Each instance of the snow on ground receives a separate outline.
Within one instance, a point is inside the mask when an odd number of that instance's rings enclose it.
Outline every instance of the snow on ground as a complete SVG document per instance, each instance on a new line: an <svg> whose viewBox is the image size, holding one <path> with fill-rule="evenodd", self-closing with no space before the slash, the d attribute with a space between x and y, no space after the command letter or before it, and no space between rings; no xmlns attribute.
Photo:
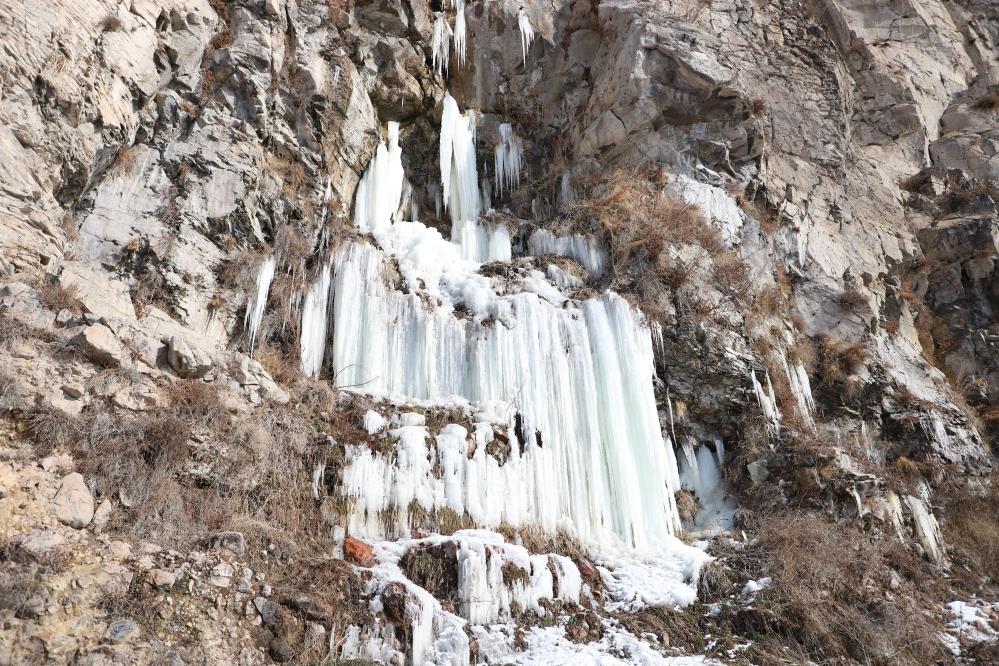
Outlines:
<svg viewBox="0 0 999 666"><path fill-rule="evenodd" d="M516 628L512 625L493 625L488 627L473 627L473 633L478 643L480 654L492 663L557 666L563 665L592 666L640 665L645 666L688 666L719 663L701 656L669 657L662 655L647 643L622 629L608 625L601 640L589 643L575 643L567 638L562 627L532 628L523 635L528 648L522 651L516 651L513 645Z"/></svg>
<svg viewBox="0 0 999 666"><path fill-rule="evenodd" d="M995 623L999 618L999 603L991 603L978 599L972 599L968 601L955 600L949 603L947 607L953 618L946 626L945 631L939 636L946 646L956 657L960 657L965 649L971 644L986 642L990 643L999 640L999 632L995 627Z"/></svg>

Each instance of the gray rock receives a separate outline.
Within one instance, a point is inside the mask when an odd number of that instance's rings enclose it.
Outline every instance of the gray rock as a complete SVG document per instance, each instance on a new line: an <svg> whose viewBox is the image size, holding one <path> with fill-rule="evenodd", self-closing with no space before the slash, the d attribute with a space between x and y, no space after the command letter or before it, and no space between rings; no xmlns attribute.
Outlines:
<svg viewBox="0 0 999 666"><path fill-rule="evenodd" d="M134 621L130 619L117 618L111 621L105 634L105 641L112 644L120 642L130 638L134 638L138 633L138 627Z"/></svg>
<svg viewBox="0 0 999 666"><path fill-rule="evenodd" d="M98 364L110 367L119 367L126 364L128 359L127 353L120 341L110 328L102 324L93 324L84 327L77 336L73 339L74 343L86 357Z"/></svg>
<svg viewBox="0 0 999 666"><path fill-rule="evenodd" d="M180 377L189 378L199 378L204 376L212 369L212 362L211 357L195 347L190 346L181 337L174 335L167 340L167 356L169 364Z"/></svg>

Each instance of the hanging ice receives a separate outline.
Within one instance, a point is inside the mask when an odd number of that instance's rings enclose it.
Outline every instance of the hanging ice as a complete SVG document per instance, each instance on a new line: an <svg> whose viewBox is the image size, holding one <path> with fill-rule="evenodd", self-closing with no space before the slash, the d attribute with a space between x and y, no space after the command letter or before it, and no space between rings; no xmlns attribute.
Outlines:
<svg viewBox="0 0 999 666"><path fill-rule="evenodd" d="M435 13L435 19L432 31L432 63L436 71L440 74L447 71L448 67L450 42L453 34L452 30L445 17L443 12Z"/></svg>
<svg viewBox="0 0 999 666"><path fill-rule="evenodd" d="M524 65L526 65L526 56L534 37L534 31L532 27L528 16L524 8L520 7L518 11L518 21L521 34L521 39Z"/></svg>
<svg viewBox="0 0 999 666"><path fill-rule="evenodd" d="M528 239L528 253L534 256L549 254L568 257L579 261L593 277L598 278L603 276L607 269L608 259L607 254L600 242L591 236L580 234L575 234L567 236L557 236L544 228L533 233Z"/></svg>
<svg viewBox="0 0 999 666"><path fill-rule="evenodd" d="M509 189L520 184L520 175L523 149L520 137L513 133L510 123L503 123L498 126L499 142L495 148L495 181L498 194L502 195L505 188Z"/></svg>
<svg viewBox="0 0 999 666"><path fill-rule="evenodd" d="M388 145L382 143L377 147L376 152L358 185L355 196L354 219L355 225L361 232L378 233L387 228L400 206L405 175L401 160L401 149L399 145L399 122L389 121L388 126Z"/></svg>
<svg viewBox="0 0 999 666"><path fill-rule="evenodd" d="M772 431L776 431L779 427L781 416L779 409L776 402L776 397L770 379L769 373L766 374L767 388L765 389L756 378L755 371L751 371L751 379L754 392L761 408L768 423L768 428Z"/></svg>
<svg viewBox="0 0 999 666"><path fill-rule="evenodd" d="M327 320L331 274L330 265L326 264L321 269L312 286L306 294L302 307L300 334L300 351L303 371L308 375L314 377L318 376L323 364L326 342Z"/></svg>
<svg viewBox="0 0 999 666"><path fill-rule="evenodd" d="M789 363L783 350L779 349L779 353L783 368L788 379L791 391L795 398L797 411L804 424L811 429L815 429L813 414L815 406L810 387L810 383L806 369L801 362Z"/></svg>
<svg viewBox="0 0 999 666"><path fill-rule="evenodd" d="M464 0L455 0L456 13L453 37L456 58L459 67L464 66L466 59L466 26L465 5Z"/></svg>
<svg viewBox="0 0 999 666"><path fill-rule="evenodd" d="M700 508L692 526L703 532L712 533L732 528L736 506L728 494L721 474L724 467L724 446L721 440L716 440L713 445L705 443L698 444L689 440L681 447L684 455L679 458L679 470L682 487L695 495Z"/></svg>
<svg viewBox="0 0 999 666"><path fill-rule="evenodd" d="M259 267L255 283L255 289L251 294L246 306L244 318L244 327L249 336L250 347L251 353L254 347L256 336L266 307L269 288L275 274L276 260L272 254Z"/></svg>

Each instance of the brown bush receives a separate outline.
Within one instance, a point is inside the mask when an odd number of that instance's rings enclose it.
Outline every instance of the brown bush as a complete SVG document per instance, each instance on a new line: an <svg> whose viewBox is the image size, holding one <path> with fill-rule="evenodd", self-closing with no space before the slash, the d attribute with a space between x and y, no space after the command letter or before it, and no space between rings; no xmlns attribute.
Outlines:
<svg viewBox="0 0 999 666"><path fill-rule="evenodd" d="M686 282L690 274L700 264L706 264L725 250L720 234L705 218L697 206L667 196L660 191L663 174L657 171L634 170L616 172L604 183L594 188L594 194L571 204L560 224L568 229L598 234L607 241L613 264L612 285L620 291L632 294L640 307L653 317L661 317L663 300L668 296L667 287L677 288ZM734 256L723 261L720 276L731 288L737 285L742 274ZM699 259L692 264L679 260L670 249L695 245L703 254L703 261Z"/></svg>
<svg viewBox="0 0 999 666"><path fill-rule="evenodd" d="M66 309L73 313L78 315L83 312L83 305L79 298L79 292L75 285L63 286L53 279L44 279L38 286L39 299L44 307L56 312Z"/></svg>
<svg viewBox="0 0 999 666"><path fill-rule="evenodd" d="M840 294L838 298L838 304L846 311L859 314L864 311L869 311L870 307L868 299L855 285L848 284Z"/></svg>
<svg viewBox="0 0 999 666"><path fill-rule="evenodd" d="M973 108L981 110L992 110L999 109L999 91L990 91L977 98L972 105Z"/></svg>
<svg viewBox="0 0 999 666"><path fill-rule="evenodd" d="M123 29L123 23L117 16L109 15L103 19L100 25L103 32L117 32Z"/></svg>

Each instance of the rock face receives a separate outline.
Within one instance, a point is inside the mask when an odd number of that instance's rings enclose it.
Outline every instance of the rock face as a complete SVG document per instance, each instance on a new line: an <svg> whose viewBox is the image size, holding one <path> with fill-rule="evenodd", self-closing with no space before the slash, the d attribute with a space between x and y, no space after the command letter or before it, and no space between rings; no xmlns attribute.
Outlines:
<svg viewBox="0 0 999 666"><path fill-rule="evenodd" d="M963 572L936 588L989 602L994 584L980 562L947 542L955 484L987 504L999 433L999 4L991 0L522 0L354 0L37 0L2 3L0 40L0 534L19 555L0 562L11 589L68 552L101 561L91 587L191 596L192 604L156 606L159 620L194 612L201 634L191 655L163 647L182 644L137 617L85 616L86 633L65 630L93 599L83 597L53 613L50 598L69 587L59 571L0 610L3 664L112 652L119 661L234 663L361 660L395 663L659 662L672 639L641 610L701 601L733 605L748 573L719 566L701 577L702 553L675 540L681 530L708 549L772 547L758 562L788 551L765 526L794 514L785 535L819 517L872 543ZM913 597L911 608L877 606L877 629L801 639L801 654L818 661L903 661L881 637L923 645L886 621L941 612L940 600L909 594L899 561L864 578L863 592L891 578L890 603ZM727 636L760 624L749 603L725 608L702 633ZM735 660L746 643L698 647ZM967 573L982 589L946 587ZM815 628L814 618L783 615L788 623ZM905 655L911 661L942 661L940 654Z"/></svg>

